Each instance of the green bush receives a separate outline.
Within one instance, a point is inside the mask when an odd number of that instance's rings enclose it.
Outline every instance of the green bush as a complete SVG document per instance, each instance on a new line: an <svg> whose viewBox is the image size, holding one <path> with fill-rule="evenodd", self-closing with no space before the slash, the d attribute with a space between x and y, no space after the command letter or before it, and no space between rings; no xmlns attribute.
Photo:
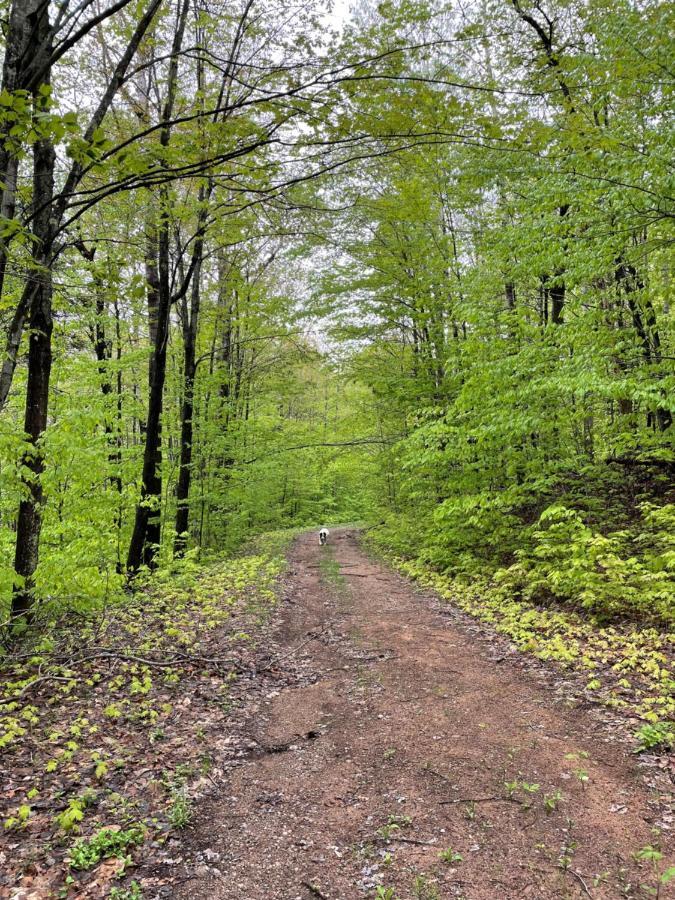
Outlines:
<svg viewBox="0 0 675 900"><path fill-rule="evenodd" d="M500 575L500 581L520 591L526 599L537 602L553 599L583 607L601 621L619 617L638 618L668 623L675 620L672 598L675 593L675 552L669 548L670 539L665 529L669 528L673 506L648 511L643 521L647 530L631 542L629 531L619 531L604 535L584 523L579 513L562 505L554 505L543 511L533 532L534 546L517 552L518 562ZM647 546L648 550L637 557L630 545L640 541Z"/></svg>

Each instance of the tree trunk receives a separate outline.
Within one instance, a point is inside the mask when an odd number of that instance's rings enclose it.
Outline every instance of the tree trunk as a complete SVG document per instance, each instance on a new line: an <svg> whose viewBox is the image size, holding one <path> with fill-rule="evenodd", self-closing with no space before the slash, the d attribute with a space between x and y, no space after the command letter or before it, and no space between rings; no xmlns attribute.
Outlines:
<svg viewBox="0 0 675 900"><path fill-rule="evenodd" d="M644 359L647 364L661 362L661 343L654 308L650 301L646 301L646 313L643 312L637 295L644 289L644 285L637 271L634 266L619 259L615 271L615 277L617 284L623 291L631 315L633 326L641 346ZM669 409L662 407L657 407L655 411L649 411L647 418L648 427L655 427L662 432L668 429L672 424L672 415Z"/></svg>
<svg viewBox="0 0 675 900"><path fill-rule="evenodd" d="M168 202L166 191L162 189L160 220L158 231L159 263L159 286L155 325L155 342L150 365L150 388L146 426L140 502L137 506L134 526L127 559L127 570L131 573L137 572L142 564L154 567L161 533L160 507L161 501L161 472L157 464L160 458L161 423L171 300L170 293L169 257Z"/></svg>
<svg viewBox="0 0 675 900"><path fill-rule="evenodd" d="M50 377L52 358L51 338L52 334L52 243L53 239L51 217L54 185L55 153L51 139L42 139L33 146L33 235L35 239L34 260L37 268L29 315L30 330L27 386L24 429L28 437L29 446L23 457L25 497L20 502L17 524L15 556L16 578L12 600L12 617L25 617L34 602L34 574L38 564L43 498L42 477L44 462L41 440L47 425ZM52 52L48 5L42 3L26 17L31 26L31 44L34 56L42 52L47 60ZM37 86L32 100L38 112L43 102ZM47 68L44 83L49 83L49 72Z"/></svg>
<svg viewBox="0 0 675 900"><path fill-rule="evenodd" d="M169 196L165 186L159 192L159 218L157 230L158 265L158 284L155 341L150 363L150 385L142 475L141 494L136 510L134 525L127 558L127 572L132 575L144 564L154 569L161 538L161 496L162 492L160 444L164 384L165 380L170 311L172 302L171 289L169 220ZM167 83L167 96L162 112L163 125L160 135L160 146L165 152L170 144L172 118L177 88L178 61L182 45L190 0L185 0L178 9Z"/></svg>
<svg viewBox="0 0 675 900"><path fill-rule="evenodd" d="M185 304L183 327L184 351L184 393L181 414L181 446L177 494L174 552L175 556L182 556L187 548L189 521L189 499L192 469L193 420L194 408L194 387L196 371L196 342L198 330L201 284L201 263L203 243L202 239L198 238L195 254L197 258L192 280L190 310Z"/></svg>

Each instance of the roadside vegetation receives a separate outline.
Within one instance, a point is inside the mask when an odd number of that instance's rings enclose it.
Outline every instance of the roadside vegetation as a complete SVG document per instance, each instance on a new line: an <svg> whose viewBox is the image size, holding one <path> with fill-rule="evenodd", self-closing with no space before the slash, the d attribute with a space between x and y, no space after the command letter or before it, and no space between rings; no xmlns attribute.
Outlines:
<svg viewBox="0 0 675 900"><path fill-rule="evenodd" d="M0 141L0 735L7 785L1 813L16 863L31 876L25 836L37 837L74 884L95 860L134 858L149 836L190 822L189 777L200 738L189 705L178 715L173 692L204 688L221 707L250 647L245 621L269 613L285 544L293 530L358 520L372 545L406 573L510 639L518 649L580 673L588 695L629 717L642 752L673 747L675 582L675 321L672 312L672 5L658 0L477 0L459 5L433 0L359 0L347 14L332 13L325 2L160 0L44 5L8 0L3 30ZM167 772L141 810L126 790L145 752L170 744Z"/></svg>

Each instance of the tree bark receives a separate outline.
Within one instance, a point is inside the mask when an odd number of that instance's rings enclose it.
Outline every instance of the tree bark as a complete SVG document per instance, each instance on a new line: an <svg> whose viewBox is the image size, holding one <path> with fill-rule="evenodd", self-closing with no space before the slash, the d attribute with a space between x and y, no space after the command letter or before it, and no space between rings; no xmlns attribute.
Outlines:
<svg viewBox="0 0 675 900"><path fill-rule="evenodd" d="M52 316L52 261L51 256L53 236L51 216L54 186L55 152L51 139L42 139L33 146L33 235L35 242L33 257L36 266L35 285L30 306L30 330L27 387L24 427L29 444L23 458L25 496L20 503L17 523L15 557L16 578L12 600L12 618L26 617L34 601L34 575L39 561L39 546L42 523L44 455L41 440L47 425L50 377L52 360L51 338L53 325ZM48 4L38 3L27 16L31 29L31 42L27 49L36 55L39 48L48 58L52 53ZM36 88L33 101L37 111L44 102ZM46 67L45 83L49 83L50 71Z"/></svg>
<svg viewBox="0 0 675 900"><path fill-rule="evenodd" d="M195 266L192 283L190 309L185 303L183 327L184 361L184 392L181 413L181 446L179 472L177 487L177 507L176 511L174 552L175 556L182 556L187 548L189 523L189 499L192 469L193 420L194 408L194 390L196 371L196 344L198 328L201 287L201 267L203 240L199 237L195 251L198 260Z"/></svg>
<svg viewBox="0 0 675 900"><path fill-rule="evenodd" d="M127 572L132 576L143 564L154 569L161 538L161 496L162 490L160 446L162 413L170 313L172 301L170 264L169 205L168 188L162 187L159 194L160 206L157 230L158 266L158 286L155 340L150 363L150 387L142 474L141 495L136 508L134 525L127 558ZM178 10L167 83L167 94L162 114L162 121L167 123L160 132L160 146L165 152L168 148L171 136L171 122L177 89L178 60L182 45L190 0L184 0ZM186 280L182 288L189 286ZM187 278L194 273L192 269Z"/></svg>
<svg viewBox="0 0 675 900"><path fill-rule="evenodd" d="M637 271L634 266L619 259L616 266L615 277L619 289L623 291L631 315L633 326L641 346L644 359L647 364L661 363L661 342L654 309L650 301L646 301L644 313L639 303L638 294L644 290L644 285ZM672 424L672 415L669 409L662 407L658 407L647 415L647 427L654 427L662 432L668 429Z"/></svg>

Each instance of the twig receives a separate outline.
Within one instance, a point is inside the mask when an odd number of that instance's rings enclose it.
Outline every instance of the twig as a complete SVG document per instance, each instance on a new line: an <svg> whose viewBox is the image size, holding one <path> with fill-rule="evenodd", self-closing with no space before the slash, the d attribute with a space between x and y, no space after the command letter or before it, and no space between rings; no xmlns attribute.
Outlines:
<svg viewBox="0 0 675 900"><path fill-rule="evenodd" d="M578 879L586 895L592 900L593 900L592 896L583 878L580 873L573 869L569 868L568 871Z"/></svg>
<svg viewBox="0 0 675 900"><path fill-rule="evenodd" d="M493 802L511 802L520 805L520 801L515 798L509 797L501 797L495 796L493 797L471 798L462 798L451 800L447 800L439 801L439 805L444 805L460 803L470 803Z"/></svg>
<svg viewBox="0 0 675 900"><path fill-rule="evenodd" d="M294 655L306 645L316 640L330 628L330 623L317 633L314 633L304 641L294 648L287 652L279 655L272 659L272 661L265 666L256 670L259 673L265 672L278 662Z"/></svg>
<svg viewBox="0 0 675 900"><path fill-rule="evenodd" d="M72 677L57 676L43 676L36 679L24 686L24 688L18 693L11 696L0 699L0 705L3 705L19 701L38 684L49 681L71 681Z"/></svg>
<svg viewBox="0 0 675 900"><path fill-rule="evenodd" d="M321 891L318 887L309 881L304 880L300 883L305 887L315 896L321 898L321 900L329 900L328 896Z"/></svg>
<svg viewBox="0 0 675 900"><path fill-rule="evenodd" d="M393 842L405 843L418 845L429 846L434 844L437 842L434 840L425 840L403 837L396 836L392 836L389 840Z"/></svg>
<svg viewBox="0 0 675 900"><path fill-rule="evenodd" d="M207 663L219 671L225 668L234 668L241 672L245 670L237 661L228 659L215 659L180 653L176 653L166 660L156 660L110 649L112 650L102 650L74 659L65 660L58 664L70 668L99 659L108 659L116 662L125 661L133 662L150 667L165 668L188 663ZM37 678L27 684L16 694L0 699L0 706L19 701L39 684L49 681L58 681L67 682L72 680L73 676L44 675Z"/></svg>
<svg viewBox="0 0 675 900"><path fill-rule="evenodd" d="M427 772L436 776L440 778L447 783L451 783L451 779L434 769L428 766L423 766L420 771ZM450 801L453 802L462 802L460 801Z"/></svg>

